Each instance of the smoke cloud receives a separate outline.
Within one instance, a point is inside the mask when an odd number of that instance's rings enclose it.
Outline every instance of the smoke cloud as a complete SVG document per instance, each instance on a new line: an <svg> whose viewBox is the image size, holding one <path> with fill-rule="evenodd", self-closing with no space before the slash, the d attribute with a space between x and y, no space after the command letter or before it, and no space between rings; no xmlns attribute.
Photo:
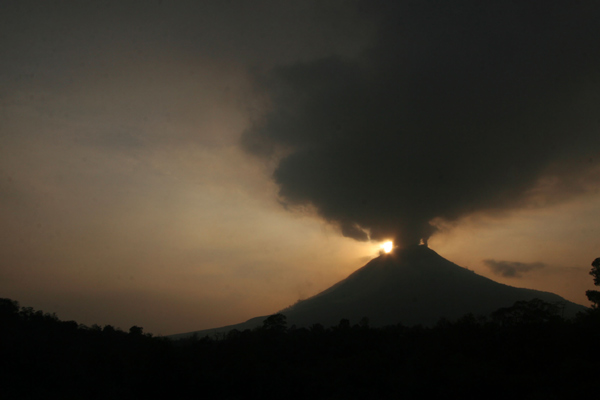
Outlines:
<svg viewBox="0 0 600 400"><path fill-rule="evenodd" d="M499 261L492 259L483 260L484 264L490 268L494 274L503 276L504 277L513 277L517 278L522 277L522 274L536 269L540 269L545 267L546 265L540 262L530 263L524 263L513 261Z"/></svg>
<svg viewBox="0 0 600 400"><path fill-rule="evenodd" d="M600 2L524 1L485 2L477 1L428 1L370 2L363 6L363 15L379 24L378 36L360 56L353 59L332 56L318 60L279 67L260 78L258 84L271 101L268 111L241 137L244 149L261 157L279 160L273 176L280 189L281 201L290 206L313 206L322 218L339 226L343 235L359 240L392 238L405 244L417 243L436 232L431 222L437 218L452 221L471 213L503 210L530 205L533 197L554 196L568 199L574 177L591 176L588 172L598 167L600 84L600 30L596 29L600 14Z"/></svg>

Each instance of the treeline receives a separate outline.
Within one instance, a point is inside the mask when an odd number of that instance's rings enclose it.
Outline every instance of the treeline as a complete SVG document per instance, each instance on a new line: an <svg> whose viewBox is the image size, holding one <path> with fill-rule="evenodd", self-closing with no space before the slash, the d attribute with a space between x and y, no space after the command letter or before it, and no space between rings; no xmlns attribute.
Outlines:
<svg viewBox="0 0 600 400"><path fill-rule="evenodd" d="M0 299L0 397L8 399L45 398L54 396L65 399L82 399L137 398L149 381L160 376L162 360L168 360L172 348L166 340L144 335L141 327L133 326L127 333L108 325L102 328L96 325L89 327L70 321L60 321L54 314L50 314L27 307L20 308L18 303L9 299Z"/></svg>
<svg viewBox="0 0 600 400"><path fill-rule="evenodd" d="M0 388L3 398L16 399L57 397L63 399L139 399L143 398L212 399L364 399L419 399L427 397L458 396L465 398L562 399L596 392L598 379L600 317L598 309L592 309L573 320L562 319L558 306L539 301L519 302L485 317L466 316L456 321L441 320L433 327L395 325L382 328L370 328L366 318L353 325L348 319L329 329L317 324L307 328L287 327L284 315L278 314L267 318L261 327L253 330L233 331L219 337L196 337L175 341L144 334L141 328L134 326L127 333L107 325L88 327L28 308L20 308L17 302L0 298Z"/></svg>

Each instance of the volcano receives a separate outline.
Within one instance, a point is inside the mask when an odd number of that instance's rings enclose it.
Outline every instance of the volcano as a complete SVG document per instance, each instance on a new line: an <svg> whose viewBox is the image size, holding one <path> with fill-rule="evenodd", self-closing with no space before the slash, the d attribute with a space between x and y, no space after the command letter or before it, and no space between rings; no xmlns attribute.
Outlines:
<svg viewBox="0 0 600 400"><path fill-rule="evenodd" d="M452 320L470 313L477 315L488 315L499 308L511 306L517 301L539 299L551 303L560 304L564 317L570 317L587 308L566 300L553 293L514 287L496 282L450 262L425 245L415 245L396 250L375 258L343 280L322 292L281 311L287 318L288 326L306 327L319 323L326 327L337 325L341 319L347 319L352 323L357 323L364 317L368 318L370 326L377 327L401 323L407 326L419 324L432 325L442 318ZM260 326L267 316L260 316L240 324L170 336L176 339L196 334L201 335L226 332L233 329L244 330Z"/></svg>

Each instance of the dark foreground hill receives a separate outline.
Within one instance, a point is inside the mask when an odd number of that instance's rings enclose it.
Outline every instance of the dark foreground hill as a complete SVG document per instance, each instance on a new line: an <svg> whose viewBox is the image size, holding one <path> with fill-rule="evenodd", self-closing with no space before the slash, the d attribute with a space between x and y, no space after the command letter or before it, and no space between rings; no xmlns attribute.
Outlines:
<svg viewBox="0 0 600 400"><path fill-rule="evenodd" d="M425 246L411 246L377 257L349 276L323 292L281 311L287 318L288 326L307 327L317 323L327 327L337 325L341 319L347 319L354 324L367 317L371 326L378 327L401 323L407 326L420 324L431 326L442 318L453 320L466 314L487 315L500 308L510 306L518 301L526 301L537 298L549 303L558 304L564 317L571 317L587 308L568 301L553 293L508 286L476 274L447 260ZM260 326L267 316L260 316L240 324L170 336L175 339L191 336L195 333L200 336L217 333L222 333L235 329L242 331Z"/></svg>
<svg viewBox="0 0 600 400"><path fill-rule="evenodd" d="M280 315L269 317L262 327L252 330L234 330L219 338L190 338L176 341L144 334L140 327L134 326L127 333L108 325L87 327L72 321L60 321L56 316L24 307L9 299L0 299L0 386L3 399L245 399L426 399L430 398L491 399L550 399L583 398L597 391L597 368L600 350L597 344L600 321L598 309L591 310L572 320L561 319L556 307L538 300L518 303L486 318L463 317L454 322L441 320L432 327L395 325L379 328L342 321L335 327L285 328L285 319Z"/></svg>

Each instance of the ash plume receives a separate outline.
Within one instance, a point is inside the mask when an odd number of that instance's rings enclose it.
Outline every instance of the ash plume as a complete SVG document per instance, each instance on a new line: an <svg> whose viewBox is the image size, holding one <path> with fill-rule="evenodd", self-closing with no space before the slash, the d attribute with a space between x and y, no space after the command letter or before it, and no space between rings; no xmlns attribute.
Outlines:
<svg viewBox="0 0 600 400"><path fill-rule="evenodd" d="M563 199L578 191L570 182L598 168L597 156L600 145L600 30L596 29L600 14L600 2L522 1L489 2L469 1L422 1L370 2L363 5L363 15L378 23L378 35L360 57L348 60L336 56L276 68L260 79L260 88L270 97L270 109L241 137L245 150L265 158L282 155L273 177L279 187L281 200L288 205L313 205L322 218L339 226L343 235L360 240L392 238L405 244L417 243L436 232L431 221L437 218L452 221L470 213L495 211L527 206L540 182L555 182L535 195Z"/></svg>
<svg viewBox="0 0 600 400"><path fill-rule="evenodd" d="M519 278L523 276L523 274L537 269L545 268L547 266L543 263L539 262L529 263L524 263L515 261L511 261L488 259L486 259L482 262L491 269L494 274L505 277L515 278Z"/></svg>

